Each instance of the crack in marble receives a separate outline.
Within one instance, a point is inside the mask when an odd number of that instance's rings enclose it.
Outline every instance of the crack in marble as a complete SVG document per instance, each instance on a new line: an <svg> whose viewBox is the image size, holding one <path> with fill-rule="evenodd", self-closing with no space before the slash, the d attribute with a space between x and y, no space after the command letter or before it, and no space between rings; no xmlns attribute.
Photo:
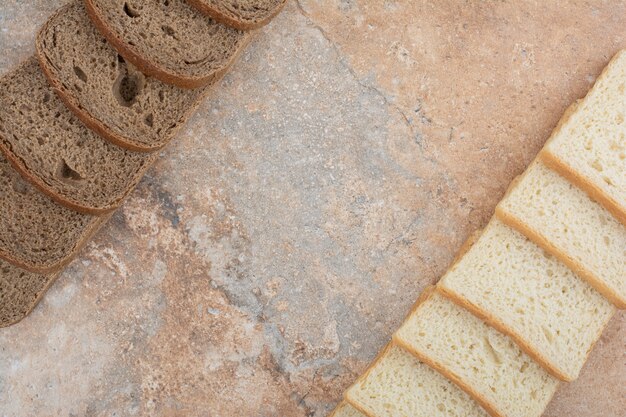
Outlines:
<svg viewBox="0 0 626 417"><path fill-rule="evenodd" d="M416 137L417 135L421 135L421 132L416 132L411 121L404 111L383 92L374 86L364 83L353 68L350 66L342 56L340 48L329 36L323 27L315 22L311 16L306 11L302 5L300 0L296 0L295 3L301 15L306 19L309 24L319 31L324 38L331 46L335 52L341 65L347 70L359 85L381 97L386 105L393 108L403 120L408 129L412 137Z"/></svg>

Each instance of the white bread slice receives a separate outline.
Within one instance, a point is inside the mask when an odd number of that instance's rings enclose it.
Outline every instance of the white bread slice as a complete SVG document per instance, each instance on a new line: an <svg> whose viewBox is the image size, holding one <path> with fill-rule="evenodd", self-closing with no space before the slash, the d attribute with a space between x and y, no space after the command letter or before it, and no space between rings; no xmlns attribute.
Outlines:
<svg viewBox="0 0 626 417"><path fill-rule="evenodd" d="M507 194L496 208L496 213L501 220L528 237L538 245L564 263L619 308L626 308L626 227L616 220L608 211L563 177L546 167L540 161L535 161L520 178L512 184Z"/></svg>
<svg viewBox="0 0 626 417"><path fill-rule="evenodd" d="M585 98L578 103L577 107L555 131L540 154L541 159L550 167L554 169L587 192L590 196L608 209L622 224L626 225L626 49L616 54Z"/></svg>
<svg viewBox="0 0 626 417"><path fill-rule="evenodd" d="M548 373L520 349L512 339L494 329L472 314L431 288L423 298L417 302L413 310L399 330L394 335L394 342L412 353L420 360L438 371L468 393L486 410L493 416L502 417L540 417L558 387L559 381Z"/></svg>
<svg viewBox="0 0 626 417"><path fill-rule="evenodd" d="M459 261L455 263L438 283L437 288L454 302L464 307L497 329L513 338L522 349L552 374L562 380L569 381L576 379L590 352L607 323L615 312L615 307L600 294L563 264L522 235L494 217L488 225Z"/></svg>
<svg viewBox="0 0 626 417"><path fill-rule="evenodd" d="M342 401L328 417L367 417L360 412L348 403L346 401Z"/></svg>
<svg viewBox="0 0 626 417"><path fill-rule="evenodd" d="M345 398L352 406L368 417L432 417L436 416L449 417L486 417L487 413L465 393L441 375L399 347L389 344L371 366L346 393Z"/></svg>

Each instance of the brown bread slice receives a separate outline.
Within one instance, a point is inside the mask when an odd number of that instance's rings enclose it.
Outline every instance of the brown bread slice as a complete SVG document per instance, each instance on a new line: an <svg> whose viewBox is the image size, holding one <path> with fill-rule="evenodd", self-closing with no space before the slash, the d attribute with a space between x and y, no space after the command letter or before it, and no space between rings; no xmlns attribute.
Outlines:
<svg viewBox="0 0 626 417"><path fill-rule="evenodd" d="M270 22L282 9L287 0L186 0L203 13L219 22L241 30L248 30L260 28Z"/></svg>
<svg viewBox="0 0 626 417"><path fill-rule="evenodd" d="M38 303L47 289L54 281L58 274L39 274L26 271L10 264L4 261L0 260L0 328L12 325L20 321L28 315Z"/></svg>
<svg viewBox="0 0 626 417"><path fill-rule="evenodd" d="M22 179L21 175L13 168L4 156L0 154L0 232L0 258L31 272L45 273L56 272L69 263L73 257L111 215L95 216L79 213L56 203Z"/></svg>
<svg viewBox="0 0 626 417"><path fill-rule="evenodd" d="M203 86L218 78L225 72L249 40L252 34L226 26L207 18L183 0L170 0L166 1L148 0L85 0L89 16L95 25L124 58L144 73L167 83L186 88L194 88Z"/></svg>
<svg viewBox="0 0 626 417"><path fill-rule="evenodd" d="M82 0L75 0L52 16L40 31L37 40L37 54L40 64L53 88L64 102L80 119L87 126L115 144L134 151L154 151L166 145L193 112L208 91L209 87L193 90L183 89L163 83L151 77L146 77L131 64L126 62L91 23L86 13Z"/></svg>
<svg viewBox="0 0 626 417"><path fill-rule="evenodd" d="M61 204L82 212L94 214L108 212L119 206L157 156L152 154L133 152L120 148L101 138L85 127L52 91L35 58L30 58L0 81L0 148L18 171L38 188Z"/></svg>

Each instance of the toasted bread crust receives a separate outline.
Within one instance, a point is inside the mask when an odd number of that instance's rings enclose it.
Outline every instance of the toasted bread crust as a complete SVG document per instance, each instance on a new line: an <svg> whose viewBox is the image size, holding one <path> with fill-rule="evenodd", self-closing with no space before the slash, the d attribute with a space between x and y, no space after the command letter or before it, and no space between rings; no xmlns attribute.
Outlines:
<svg viewBox="0 0 626 417"><path fill-rule="evenodd" d="M163 149L171 140L180 128L193 114L197 108L206 98L210 92L211 88L211 84L217 83L222 77L216 78L210 85L206 86L206 90L194 101L193 105L188 107L186 111L179 121L176 130L172 131L169 140L165 140L152 144L137 141L130 137L121 135L108 127L106 123L92 115L89 111L82 107L78 99L73 95L71 91L64 87L62 82L58 79L57 75L46 58L44 43L45 34L51 30L50 26L58 15L65 13L72 5L71 3L60 9L44 24L38 33L36 41L36 54L41 69L55 93L62 101L88 128L115 145L136 152L154 152ZM236 53L235 59L229 63L228 70L235 61L237 57L245 47L244 44Z"/></svg>
<svg viewBox="0 0 626 417"><path fill-rule="evenodd" d="M51 199L57 203L72 210L85 214L96 215L100 215L109 213L119 207L157 157L156 154L151 157L147 157L144 165L131 182L127 184L128 186L126 190L115 198L105 204L99 205L91 204L80 199L72 198L72 194L64 194L51 185L45 182L44 179L30 168L25 160L11 148L11 141L0 133L0 137L4 138L0 143L0 151L11 165L21 176L25 180ZM33 65L36 65L34 59L30 58L29 60L24 61L23 65L29 63L33 59Z"/></svg>
<svg viewBox="0 0 626 417"><path fill-rule="evenodd" d="M538 157L547 166L554 170L588 194L590 198L596 201L603 206L621 223L626 227L626 208L619 203L612 197L586 177L582 175L561 159L556 155L549 151L548 147L544 146ZM568 107L565 112L554 131L546 143L546 145L552 141L563 126L575 112L580 104L585 98L578 100ZM626 50L621 50L614 56L595 81L594 86L609 73L612 67L616 65L617 59L621 54L626 54ZM593 86L587 94L588 95L593 90Z"/></svg>
<svg viewBox="0 0 626 417"><path fill-rule="evenodd" d="M500 413L480 394L470 385L463 382L464 381L454 373L446 369L443 365L418 351L394 336L394 343L411 354L417 359L436 371L444 377L449 380L475 400L483 409L493 417L506 417L505 415Z"/></svg>
<svg viewBox="0 0 626 417"><path fill-rule="evenodd" d="M377 355L367 368L348 389L344 391L344 401L351 405L360 412L369 417L376 417L371 410L366 409L365 407L361 405L349 398L348 394L352 387L356 385L367 378L374 368L378 363L393 347L393 343L389 342Z"/></svg>
<svg viewBox="0 0 626 417"><path fill-rule="evenodd" d="M85 229L83 235L79 241L75 244L70 252L58 261L39 264L24 261L2 251L0 251L0 258L16 266L28 271L43 274L55 273L58 272L72 261L77 253L81 251L86 244L109 219L112 215L108 214L99 217L95 217L91 224Z"/></svg>
<svg viewBox="0 0 626 417"><path fill-rule="evenodd" d="M39 176L33 174L20 158L15 155L11 150L6 147L0 141L0 150L16 171L26 180L44 194L57 203L72 210L85 214L94 215L101 215L109 213L121 206L127 196L133 191L134 187L140 180L143 175L151 166L153 161L149 162L137 176L137 181L123 193L120 197L110 204L102 207L94 207L89 205L83 204L60 195L43 181ZM153 159L156 159L156 154Z"/></svg>
<svg viewBox="0 0 626 417"><path fill-rule="evenodd" d="M132 47L113 30L109 26L94 4L92 0L84 0L87 12L92 22L112 46L127 60L145 74L153 77L165 83L188 89L199 88L219 79L223 76L237 59L241 52L251 40L249 35L245 38L241 44L241 48L232 55L224 67L210 74L200 77L188 77L177 74L145 58L142 54Z"/></svg>
<svg viewBox="0 0 626 417"><path fill-rule="evenodd" d="M622 224L626 227L626 207L621 206L617 201L605 192L586 177L582 175L557 156L545 149L538 156L544 164L558 173L572 183L587 193L591 199L597 202L605 208Z"/></svg>
<svg viewBox="0 0 626 417"><path fill-rule="evenodd" d="M46 274L42 276L45 276L47 281L44 287L40 291L32 302L23 314L15 320L9 321L4 322L0 321L0 328L9 327L16 324L20 322L30 315L43 298L46 293L50 287L54 284L60 275L60 272L52 274Z"/></svg>
<svg viewBox="0 0 626 417"><path fill-rule="evenodd" d="M494 406L471 386L463 381L458 375L448 370L440 363L415 349L400 338L395 333L392 338L394 343L410 353L420 361L424 363L451 381L475 400L493 417L507 417L498 412ZM425 289L416 302L407 316L404 321L417 312L439 289L431 286Z"/></svg>
<svg viewBox="0 0 626 417"><path fill-rule="evenodd" d="M513 339L520 348L524 352L543 367L549 373L556 378L566 382L570 382L576 379L578 375L568 375L562 372L556 367L551 364L549 360L542 355L529 344L526 340L496 317L473 303L454 291L446 287L438 286L438 291L444 296L454 303L470 312L475 316L497 330ZM601 333L597 335L599 337Z"/></svg>
<svg viewBox="0 0 626 417"><path fill-rule="evenodd" d="M227 25L236 29L249 31L250 30L258 29L266 25L275 17L280 13L286 4L286 0L283 0L279 6L274 9L271 13L267 15L261 20L251 21L238 20L221 12L217 9L206 3L201 0L187 0L188 3L207 16L220 23Z"/></svg>
<svg viewBox="0 0 626 417"><path fill-rule="evenodd" d="M68 109L72 111L81 121L85 126L113 144L135 152L153 152L162 149L166 144L158 144L154 146L149 146L135 141L131 138L121 136L112 131L101 121L93 116L81 107L77 99L70 94L61 84L59 80L55 77L53 72L44 58L41 48L41 44L38 37L36 44L36 55L38 59L39 65L51 86L54 93L58 96ZM45 24L40 33L41 34L46 28ZM50 24L50 19L46 24ZM190 113L194 110L190 108Z"/></svg>
<svg viewBox="0 0 626 417"><path fill-rule="evenodd" d="M541 233L534 230L525 225L520 219L506 212L498 206L496 209L496 214L499 219L510 227L516 230L527 237L537 245L570 268L574 273L582 278L619 309L626 309L626 300L621 299L605 284L600 280L583 265L570 257L559 249L545 238Z"/></svg>

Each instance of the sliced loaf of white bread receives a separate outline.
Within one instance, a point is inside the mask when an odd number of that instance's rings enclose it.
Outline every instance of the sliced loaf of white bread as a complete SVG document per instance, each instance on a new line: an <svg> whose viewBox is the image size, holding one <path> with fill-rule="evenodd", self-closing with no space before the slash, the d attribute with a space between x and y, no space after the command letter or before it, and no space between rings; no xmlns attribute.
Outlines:
<svg viewBox="0 0 626 417"><path fill-rule="evenodd" d="M468 395L440 374L429 367L401 348L390 343L381 353L371 366L346 393L345 398L348 403L368 417L485 417L489 415Z"/></svg>
<svg viewBox="0 0 626 417"><path fill-rule="evenodd" d="M587 192L590 196L608 209L622 224L626 225L626 51L621 51L615 55L587 95L567 116L553 134L541 153L540 158L550 167L554 169Z"/></svg>
<svg viewBox="0 0 626 417"><path fill-rule="evenodd" d="M530 357L521 351L512 339L494 329L466 310L448 299L431 286L417 303L405 322L394 335L394 342L409 351L417 358L442 374L470 395L486 410L493 416L502 417L540 417L558 387L559 381L548 373Z"/></svg>
<svg viewBox="0 0 626 417"><path fill-rule="evenodd" d="M615 312L615 307L600 294L563 264L522 235L494 217L480 235L437 284L439 290L456 303L464 307L497 329L513 338L522 349L551 373L562 380L569 381L576 379L590 352L607 323Z"/></svg>
<svg viewBox="0 0 626 417"><path fill-rule="evenodd" d="M339 403L332 413L328 417L367 417L348 403L345 401L341 401L343 402Z"/></svg>
<svg viewBox="0 0 626 417"><path fill-rule="evenodd" d="M496 215L507 224L525 235L538 245L564 263L619 308L626 308L626 227L619 222L603 207L594 201L589 196L563 177L545 166L539 161L535 161L520 178L513 183L504 199L497 205Z"/></svg>

